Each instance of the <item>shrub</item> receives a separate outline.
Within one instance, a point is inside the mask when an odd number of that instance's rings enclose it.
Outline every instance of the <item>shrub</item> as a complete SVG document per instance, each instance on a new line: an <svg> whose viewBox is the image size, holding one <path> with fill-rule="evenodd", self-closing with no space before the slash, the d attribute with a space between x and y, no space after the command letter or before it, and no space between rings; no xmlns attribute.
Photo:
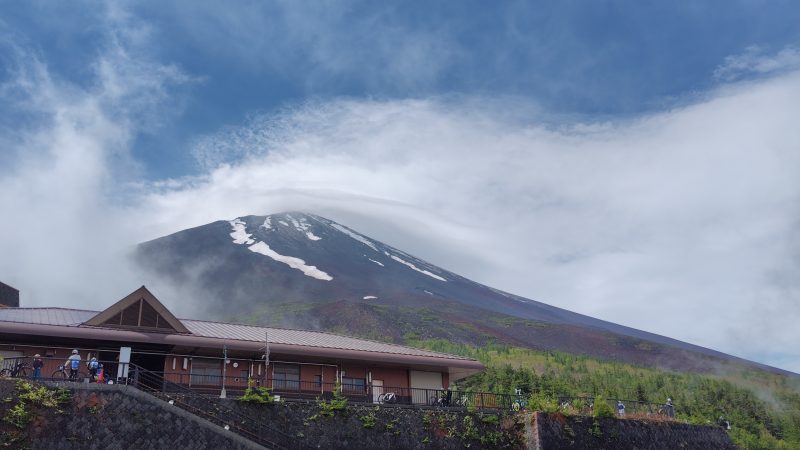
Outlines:
<svg viewBox="0 0 800 450"><path fill-rule="evenodd" d="M24 402L19 402L13 407L9 410L3 420L21 429L25 428L32 419L30 411L28 411Z"/></svg>
<svg viewBox="0 0 800 450"><path fill-rule="evenodd" d="M333 393L332 399L328 401L318 398L317 403L320 410L319 414L326 417L333 417L337 411L345 411L348 401L347 397L343 395L341 385L337 382L336 386Z"/></svg>
<svg viewBox="0 0 800 450"><path fill-rule="evenodd" d="M538 393L533 393L529 399L528 404L528 408L534 411L539 411L549 413L553 413L558 411L559 407L557 400L550 398L544 394Z"/></svg>
<svg viewBox="0 0 800 450"><path fill-rule="evenodd" d="M375 427L376 422L376 418L375 411L371 411L367 415L358 417L362 423L364 428L370 429Z"/></svg>
<svg viewBox="0 0 800 450"><path fill-rule="evenodd" d="M594 399L593 414L594 418L611 418L615 417L615 413L613 409L608 402L603 396L598 396Z"/></svg>

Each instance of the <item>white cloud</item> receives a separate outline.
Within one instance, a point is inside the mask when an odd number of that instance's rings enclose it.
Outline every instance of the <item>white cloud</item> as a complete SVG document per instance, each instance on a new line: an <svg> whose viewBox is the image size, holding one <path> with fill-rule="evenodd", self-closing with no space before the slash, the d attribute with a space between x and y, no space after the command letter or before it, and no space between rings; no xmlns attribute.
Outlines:
<svg viewBox="0 0 800 450"><path fill-rule="evenodd" d="M4 281L20 288L23 303L30 305L60 304L64 306L90 307L108 304L109 298L119 297L138 286L138 277L127 269L122 256L136 231L135 215L128 216L124 206L115 203L127 200L126 182L138 176L138 165L129 153L132 137L146 128L154 126L153 115L165 113L166 86L186 81L177 69L150 61L145 57L143 35L139 25L112 8L108 13L107 27L104 31L108 41L91 72L92 79L80 86L54 76L37 51L14 44L5 46L14 64L12 76L0 89L1 100L13 106L18 114L36 118L18 130L1 130L5 165L0 175L0 209L4 217L0 224L0 272Z"/></svg>
<svg viewBox="0 0 800 450"><path fill-rule="evenodd" d="M234 149L241 162L226 161L202 180L148 197L145 215L162 219L148 231L152 236L221 218L291 209L307 209L335 218L360 231L481 282L576 311L768 362L778 359L765 354L781 349L781 365L800 371L800 359L785 363L800 334L793 325L800 317L798 291L791 274L797 273L800 178L800 132L795 125L800 99L800 74L792 73L760 82L723 88L701 103L623 123L548 126L529 114L532 108L509 111L496 103L465 99L324 102L291 109L280 115L256 117L242 128L228 129L199 141L197 152L207 163L224 159Z"/></svg>
<svg viewBox="0 0 800 450"><path fill-rule="evenodd" d="M730 81L742 77L752 75L760 75L797 70L800 66L800 50L794 47L787 47L774 54L768 54L765 48L757 46L749 46L740 54L727 56L724 61L714 72L716 78Z"/></svg>

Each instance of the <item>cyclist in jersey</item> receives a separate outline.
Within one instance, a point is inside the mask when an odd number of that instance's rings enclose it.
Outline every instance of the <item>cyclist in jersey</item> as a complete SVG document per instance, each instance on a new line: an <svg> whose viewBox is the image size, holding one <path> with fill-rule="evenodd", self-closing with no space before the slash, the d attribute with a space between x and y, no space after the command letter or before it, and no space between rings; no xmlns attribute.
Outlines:
<svg viewBox="0 0 800 450"><path fill-rule="evenodd" d="M81 359L77 349L73 349L70 357L66 361L64 366L69 370L69 379L74 381L77 377Z"/></svg>
<svg viewBox="0 0 800 450"><path fill-rule="evenodd" d="M89 371L90 375L90 381L93 382L96 380L99 367L99 362L98 362L96 357L92 357L90 361L87 366L88 366Z"/></svg>

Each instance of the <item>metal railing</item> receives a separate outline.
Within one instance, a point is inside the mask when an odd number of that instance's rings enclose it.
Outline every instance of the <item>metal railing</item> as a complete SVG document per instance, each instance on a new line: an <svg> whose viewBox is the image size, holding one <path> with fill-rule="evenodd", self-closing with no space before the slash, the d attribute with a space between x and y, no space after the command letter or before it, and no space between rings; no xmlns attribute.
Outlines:
<svg viewBox="0 0 800 450"><path fill-rule="evenodd" d="M239 411L212 397L201 395L188 387L180 385L164 379L163 373L153 372L131 364L127 383L183 409L268 448L285 449L301 449L310 448L306 444L257 418Z"/></svg>
<svg viewBox="0 0 800 450"><path fill-rule="evenodd" d="M622 402L624 415L659 416L666 419L670 418L674 418L674 406L665 404L659 404L634 400L616 399L609 399L605 402L619 415L618 402ZM566 411L583 415L592 415L594 409L595 397L581 396L558 396L559 410Z"/></svg>
<svg viewBox="0 0 800 450"><path fill-rule="evenodd" d="M190 392L203 395L219 397L224 387L227 397L235 398L243 395L248 386L270 388L273 393L286 399L311 400L318 398L329 399L337 388L337 383L329 382L288 379L284 378L278 379L262 377L227 376L170 371L147 371L151 390L167 393L174 392ZM376 386L361 383L355 384L339 384L342 393L350 402L362 404L392 404L419 407L468 408L485 409L512 409L517 397L510 394L456 390L416 388L392 386ZM41 372L41 378L45 380L62 380L70 374L66 368L62 373L57 373L56 367L66 361L62 358L40 358L46 363ZM117 379L118 367L123 367L127 364L114 361L99 361L103 366L105 373L105 380L118 383L128 383L127 379ZM20 362L25 362L27 370L14 376L30 377L32 373L30 356L4 359L3 366L14 367ZM75 381L88 382L95 382L88 372L85 361L81 361ZM146 370L131 364L128 371L128 379L133 379L136 370Z"/></svg>
<svg viewBox="0 0 800 450"><path fill-rule="evenodd" d="M338 385L341 389L341 393L354 403L380 403L419 406L450 407L472 407L480 409L510 409L516 397L508 394L437 389L414 388L391 386L374 386L370 384L353 384L343 383ZM302 399L329 398L337 388L337 383L317 381L277 379L258 377L249 378L243 377L209 375L204 374L200 380L196 375L178 372L161 372L164 379L176 384L187 387L196 392L211 395L218 395L224 385L228 397L236 397L242 395L250 383L253 387L269 387L272 393L288 399ZM387 399L386 394L395 394Z"/></svg>

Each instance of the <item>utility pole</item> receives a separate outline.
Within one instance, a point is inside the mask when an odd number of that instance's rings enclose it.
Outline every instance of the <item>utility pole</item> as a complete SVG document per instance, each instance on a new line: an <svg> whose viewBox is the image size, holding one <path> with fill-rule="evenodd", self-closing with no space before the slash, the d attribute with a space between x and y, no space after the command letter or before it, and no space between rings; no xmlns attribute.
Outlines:
<svg viewBox="0 0 800 450"><path fill-rule="evenodd" d="M220 398L226 398L226 389L225 385L226 381L226 371L228 358L227 357L227 347L228 346L224 345L223 350L224 359L223 360L223 370L222 385L222 389L220 394Z"/></svg>

